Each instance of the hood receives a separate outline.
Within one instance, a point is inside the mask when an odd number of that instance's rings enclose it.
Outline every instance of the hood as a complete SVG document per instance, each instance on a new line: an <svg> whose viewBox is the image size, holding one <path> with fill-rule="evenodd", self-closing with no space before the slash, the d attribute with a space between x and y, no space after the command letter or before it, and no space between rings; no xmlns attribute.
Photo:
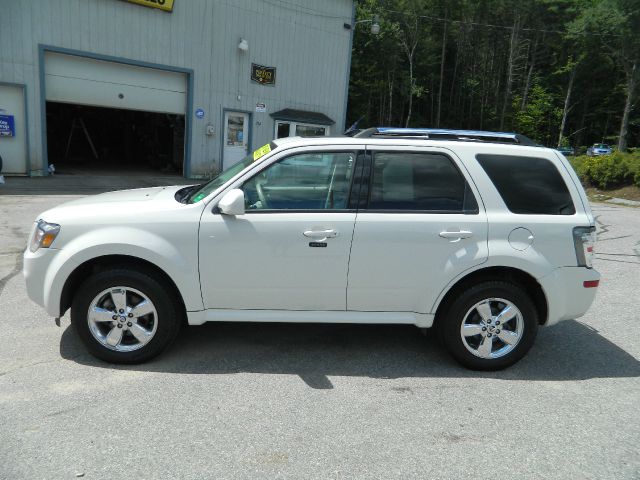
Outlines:
<svg viewBox="0 0 640 480"><path fill-rule="evenodd" d="M175 199L175 193L186 186L183 185L174 186L156 187L116 191L89 196L67 202L44 212L38 217L52 223L80 222L90 219L93 224L98 217L103 219L156 212L162 210L186 207Z"/></svg>

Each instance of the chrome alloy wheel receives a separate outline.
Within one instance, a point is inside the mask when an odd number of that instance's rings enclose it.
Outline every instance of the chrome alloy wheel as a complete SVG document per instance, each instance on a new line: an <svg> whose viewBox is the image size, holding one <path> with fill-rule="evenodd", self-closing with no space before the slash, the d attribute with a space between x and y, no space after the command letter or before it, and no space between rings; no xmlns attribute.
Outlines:
<svg viewBox="0 0 640 480"><path fill-rule="evenodd" d="M138 290L128 287L112 287L101 292L91 301L87 315L87 319L90 332L97 341L106 348L120 352L128 352L140 349L152 339L157 329L157 313L155 307L149 298Z"/></svg>
<svg viewBox="0 0 640 480"><path fill-rule="evenodd" d="M460 330L461 337L465 348L475 356L486 359L493 359L501 357L511 352L517 345L522 337L524 326L523 316L519 309L510 301L500 298L489 298L476 303L465 315Z"/></svg>

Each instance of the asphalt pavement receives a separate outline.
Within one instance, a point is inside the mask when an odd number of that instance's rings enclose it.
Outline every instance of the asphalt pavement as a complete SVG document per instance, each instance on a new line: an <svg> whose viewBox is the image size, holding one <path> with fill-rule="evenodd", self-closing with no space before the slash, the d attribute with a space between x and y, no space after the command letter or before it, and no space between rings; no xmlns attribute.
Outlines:
<svg viewBox="0 0 640 480"><path fill-rule="evenodd" d="M124 367L105 364L86 354L65 316L59 329L45 312L26 297L20 257L32 222L40 211L75 197L53 189L28 195L0 193L0 475L0 479L253 479L257 478L380 479L640 479L640 208L594 204L598 225L596 268L604 275L596 301L585 317L542 329L532 350L520 363L497 374L470 372L456 365L434 339L409 326L255 324L208 324L183 330L173 349L148 364ZM65 193L88 193L70 188Z"/></svg>

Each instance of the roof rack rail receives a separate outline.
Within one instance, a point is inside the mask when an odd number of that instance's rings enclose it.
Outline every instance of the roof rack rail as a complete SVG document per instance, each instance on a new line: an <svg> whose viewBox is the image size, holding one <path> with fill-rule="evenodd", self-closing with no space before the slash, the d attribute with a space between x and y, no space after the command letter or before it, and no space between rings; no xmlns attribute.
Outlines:
<svg viewBox="0 0 640 480"><path fill-rule="evenodd" d="M369 128L358 132L352 137L361 138L407 138L416 139L449 140L495 143L502 143L531 146L539 146L538 144L526 136L515 133L494 132L486 131L415 128L401 128L379 127L377 128Z"/></svg>

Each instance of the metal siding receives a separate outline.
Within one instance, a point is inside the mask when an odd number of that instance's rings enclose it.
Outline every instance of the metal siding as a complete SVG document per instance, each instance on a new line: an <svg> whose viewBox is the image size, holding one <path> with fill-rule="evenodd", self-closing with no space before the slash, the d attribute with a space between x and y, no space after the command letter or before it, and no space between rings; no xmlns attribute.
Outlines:
<svg viewBox="0 0 640 480"><path fill-rule="evenodd" d="M0 113L12 115L14 119L15 136L9 137L3 137L0 141L0 157L2 157L2 170L0 174L24 174L28 172L28 139L26 123L25 94L24 87L20 85L15 85L0 83L0 109L5 109L7 112L0 110Z"/></svg>
<svg viewBox="0 0 640 480"><path fill-rule="evenodd" d="M268 0L176 0L173 14L116 0L34 0L26 1L0 0L0 81L26 84L28 104L29 146L32 168L36 172L43 168L43 144L41 124L38 45L47 45L143 62L193 69L193 109L203 108L207 115L201 120L192 117L191 142L191 174L204 175L211 173L212 162L219 166L223 130L221 114L223 108L252 111L252 144L254 148L271 140L273 135L273 121L268 114L286 107L322 112L336 121L331 131L336 134L343 129L349 37L350 33L342 25L351 21L353 0ZM250 81L250 62L277 67L276 87L258 85ZM249 51L241 53L236 47L241 36L249 41ZM208 138L204 133L206 123L214 124L216 135ZM255 113L256 102L266 102L267 113Z"/></svg>

